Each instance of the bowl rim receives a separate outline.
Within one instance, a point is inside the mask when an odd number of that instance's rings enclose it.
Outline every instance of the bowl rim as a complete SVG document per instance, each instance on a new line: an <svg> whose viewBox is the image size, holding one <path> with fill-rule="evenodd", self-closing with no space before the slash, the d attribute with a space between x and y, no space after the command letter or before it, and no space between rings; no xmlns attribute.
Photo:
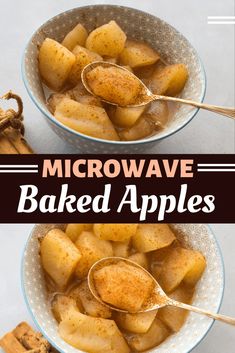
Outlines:
<svg viewBox="0 0 235 353"><path fill-rule="evenodd" d="M21 267L20 271L21 275L21 288L26 306L36 327L43 335L53 347L61 353L65 352L59 347L57 345L53 340L44 330L40 325L33 311L29 302L28 297L26 293L25 280L24 269L25 255L28 245L31 240L34 233L35 229L39 224L35 224L31 230L23 250L21 261ZM219 300L218 305L215 311L215 314L219 312L223 301L225 288L225 267L224 260L222 252L220 245L212 228L209 224L202 224L208 228L209 232L213 237L218 252L221 265L222 279L222 284L220 289L220 293L218 298ZM189 353L193 351L206 337L209 332L213 326L216 320L212 320L212 321L203 335L195 342L193 347L189 351L180 353ZM79 353L83 351L78 350Z"/></svg>
<svg viewBox="0 0 235 353"><path fill-rule="evenodd" d="M206 94L207 82L206 74L204 66L200 57L197 51L188 39L169 23L162 19L145 11L132 7L116 5L106 4L96 4L94 5L80 6L67 10L63 12L59 13L46 21L38 28L34 31L27 43L23 52L21 63L21 72L24 85L28 94L33 102L39 110L50 122L68 133L72 133L72 135L82 138L86 140L100 143L108 145L124 146L133 145L142 145L151 143L156 142L171 136L178 132L191 122L198 112L199 112L200 108L194 108L186 121L177 126L175 130L164 134L159 137L157 133L149 138L131 141L120 141L108 140L90 136L74 130L64 125L57 120L48 110L43 107L39 101L34 95L30 88L27 77L26 72L26 56L27 50L35 34L47 24L51 22L59 16L65 14L70 13L78 9L87 9L91 7L95 8L97 7L104 6L112 8L119 8L133 10L137 11L146 15L151 16L160 20L165 24L173 29L178 35L182 36L193 50L198 60L199 65L200 69L200 75L202 82L202 90L201 95L198 101L201 103L203 102Z"/></svg>

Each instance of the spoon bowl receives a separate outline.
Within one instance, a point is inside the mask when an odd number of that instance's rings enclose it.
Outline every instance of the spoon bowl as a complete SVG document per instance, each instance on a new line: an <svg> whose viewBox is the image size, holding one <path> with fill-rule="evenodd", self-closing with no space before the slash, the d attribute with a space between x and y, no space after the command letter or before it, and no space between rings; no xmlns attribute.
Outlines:
<svg viewBox="0 0 235 353"><path fill-rule="evenodd" d="M92 294L98 301L111 309L119 312L128 313L128 311L119 308L111 305L103 301L98 292L95 285L94 280L94 272L98 271L104 267L111 265L118 264L120 261L132 266L140 269L144 272L151 278L154 283L154 289L151 296L144 304L144 305L138 313L152 311L166 306L169 298L166 295L154 277L145 269L141 266L134 262L125 258L119 257L106 257L96 262L90 269L88 275L88 285L90 290Z"/></svg>
<svg viewBox="0 0 235 353"><path fill-rule="evenodd" d="M145 105L153 101L153 95L151 92L143 82L135 75L127 69L126 68L116 64L108 62L102 61L97 61L89 64L84 67L81 74L81 79L84 86L88 92L94 96L100 98L103 102L116 106L120 105L116 103L111 101L108 101L102 97L95 94L91 88L87 79L87 73L99 66L106 68L115 67L122 70L126 73L128 73L130 77L134 77L134 78L142 87L142 89L136 100L135 104L127 105L124 107L137 107Z"/></svg>
<svg viewBox="0 0 235 353"><path fill-rule="evenodd" d="M165 306L172 306L184 309L208 316L209 317L223 322L235 326L235 319L224 315L216 314L211 312L194 306L179 302L168 297L159 284L155 278L145 269L141 266L132 261L125 258L119 257L108 257L100 260L95 263L90 269L88 275L88 285L90 290L92 294L99 302L113 310L120 312L127 313L131 313L126 310L123 310L117 307L110 305L102 300L99 294L95 285L94 277L94 273L99 270L107 266L117 264L120 262L124 262L130 266L140 269L151 278L154 284L154 288L149 298L145 301L143 305L139 311L134 313L140 313L147 312L159 309Z"/></svg>
<svg viewBox="0 0 235 353"><path fill-rule="evenodd" d="M81 74L82 83L89 93L105 102L109 104L115 105L119 105L123 107L138 107L149 104L151 102L158 100L175 102L183 104L189 105L211 111L218 114L234 119L235 119L235 107L225 107L213 105L205 104L191 100L174 97L160 95L152 93L144 83L135 75L131 72L125 68L116 64L108 62L100 61L96 61L85 66ZM131 79L135 79L137 83L141 85L142 88L139 93L135 100L135 104L125 105L125 106L113 101L107 101L104 97L96 95L91 88L87 79L87 73L99 66L99 67L108 68L112 67L124 71L122 72L128 73Z"/></svg>

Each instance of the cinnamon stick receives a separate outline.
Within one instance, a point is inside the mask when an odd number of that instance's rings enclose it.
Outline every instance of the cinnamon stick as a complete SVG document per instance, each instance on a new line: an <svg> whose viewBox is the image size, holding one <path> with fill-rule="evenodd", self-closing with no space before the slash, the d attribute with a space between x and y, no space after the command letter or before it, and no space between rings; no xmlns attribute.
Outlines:
<svg viewBox="0 0 235 353"><path fill-rule="evenodd" d="M4 131L4 134L11 144L12 144L19 154L32 154L33 152L32 148L29 146L27 142L18 130L15 130L11 128L9 128Z"/></svg>
<svg viewBox="0 0 235 353"><path fill-rule="evenodd" d="M16 154L20 153L18 151L5 135L2 133L0 133L0 154Z"/></svg>
<svg viewBox="0 0 235 353"><path fill-rule="evenodd" d="M29 325L25 322L21 322L12 332L17 339L20 340L22 336L26 334L30 331L32 330L31 326Z"/></svg>
<svg viewBox="0 0 235 353"><path fill-rule="evenodd" d="M20 343L14 335L13 333L7 333L0 341L0 345L6 353L22 353L27 351Z"/></svg>
<svg viewBox="0 0 235 353"><path fill-rule="evenodd" d="M18 110L9 109L5 111L0 108L0 154L32 154L33 152L32 148L31 148L23 137L24 133L23 116L22 117L23 109L23 102L19 96L10 91L1 98L8 100L13 99L17 102Z"/></svg>
<svg viewBox="0 0 235 353"><path fill-rule="evenodd" d="M0 341L0 345L6 353L25 353L23 352L32 353L58 353L43 336L41 333L34 331L32 327L25 322L21 322L12 332L6 334Z"/></svg>

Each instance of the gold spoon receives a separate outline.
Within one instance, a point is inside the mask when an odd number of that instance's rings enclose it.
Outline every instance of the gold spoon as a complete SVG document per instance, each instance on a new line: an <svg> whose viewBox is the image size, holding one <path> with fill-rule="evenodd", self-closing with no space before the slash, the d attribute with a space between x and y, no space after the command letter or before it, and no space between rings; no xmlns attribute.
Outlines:
<svg viewBox="0 0 235 353"><path fill-rule="evenodd" d="M125 107L136 107L145 105L151 102L156 100L169 101L176 102L193 106L199 108L205 109L231 118L235 120L235 108L231 107L226 108L226 107L212 105L206 104L201 103L176 97L172 97L153 94L138 77L125 68L121 66L108 62L101 61L97 61L89 64L85 66L81 74L81 78L84 86L88 92L97 97L92 90L87 79L87 73L93 69L98 66L107 67L105 68L111 67L115 67L125 71L129 73L129 75L133 77L140 82L143 88L136 100L136 103L131 105ZM115 105L119 105L113 102L108 101L101 97L98 97L103 101L110 104Z"/></svg>
<svg viewBox="0 0 235 353"><path fill-rule="evenodd" d="M231 325L235 325L235 318L213 313L203 309L190 305L176 301L168 297L154 277L146 270L141 266L136 263L125 258L117 257L108 257L100 260L95 263L90 269L88 275L88 285L91 292L96 299L104 305L111 309L119 312L128 313L126 310L120 309L105 302L103 302L96 288L94 279L93 274L97 271L106 266L117 264L121 261L127 264L138 268L145 272L154 281L155 287L151 296L144 305L138 313L151 311L167 306L173 306L195 312L201 314L205 315L213 319L218 320Z"/></svg>

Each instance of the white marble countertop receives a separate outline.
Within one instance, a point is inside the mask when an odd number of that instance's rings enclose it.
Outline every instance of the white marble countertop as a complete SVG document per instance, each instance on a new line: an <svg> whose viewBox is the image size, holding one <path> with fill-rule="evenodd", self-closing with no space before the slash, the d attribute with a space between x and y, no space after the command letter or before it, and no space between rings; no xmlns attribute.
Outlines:
<svg viewBox="0 0 235 353"><path fill-rule="evenodd" d="M25 104L25 120L28 140L37 153L76 153L72 147L66 144L49 129L47 124L28 96L22 82L20 66L22 53L27 42L34 31L43 23L54 15L74 7L90 4L109 3L135 7L156 15L170 23L185 35L197 50L204 64L208 82L205 102L226 106L234 105L234 25L207 25L207 16L216 15L234 15L234 0L196 0L148 0L144 1L136 0L108 0L104 1L82 0L49 0L32 1L28 0L0 0L0 35L1 41L0 70L0 95L12 88L21 95ZM190 124L176 134L159 143L153 152L158 153L235 153L235 125L233 121L206 111L200 111Z"/></svg>
<svg viewBox="0 0 235 353"><path fill-rule="evenodd" d="M15 326L23 319L34 325L25 305L21 288L20 272L21 258L26 240L33 226L32 224L11 224L0 225L0 316L0 337ZM221 247L222 253L224 257L225 266L226 282L225 293L221 313L227 314L235 317L234 294L235 296L235 264L234 259L235 237L235 224L231 225L212 225L213 230ZM199 353L230 353L234 352L235 339L234 332L234 327L218 322L216 322L207 336L197 348L192 352Z"/></svg>

